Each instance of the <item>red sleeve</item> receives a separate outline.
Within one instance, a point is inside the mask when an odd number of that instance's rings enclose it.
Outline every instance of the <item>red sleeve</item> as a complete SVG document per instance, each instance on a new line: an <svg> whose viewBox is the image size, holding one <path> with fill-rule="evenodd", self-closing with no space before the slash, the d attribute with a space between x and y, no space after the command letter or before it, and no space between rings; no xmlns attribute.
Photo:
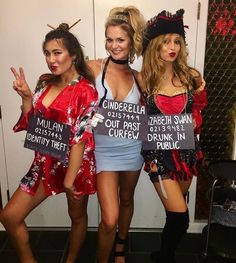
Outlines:
<svg viewBox="0 0 236 263"><path fill-rule="evenodd" d="M22 113L19 119L15 125L14 124L13 130L14 132L18 132L23 130L27 130L29 117L32 113L33 115L33 107L29 112L23 115Z"/></svg>
<svg viewBox="0 0 236 263"><path fill-rule="evenodd" d="M208 102L207 101L207 96L206 89L203 89L203 90L199 92L194 94L194 96L193 101L194 99L193 106L193 111L192 109L193 118L195 126L195 133L199 134L201 130L202 122L202 110L206 107Z"/></svg>
<svg viewBox="0 0 236 263"><path fill-rule="evenodd" d="M98 95L96 90L94 86L90 84L88 84L83 87L80 87L81 89L83 88L83 94L81 98L82 101L80 102L78 115L75 124L73 128L74 138L73 136L72 144L75 144L89 139L94 136L93 135L91 124L91 119L94 113L97 109L98 99Z"/></svg>

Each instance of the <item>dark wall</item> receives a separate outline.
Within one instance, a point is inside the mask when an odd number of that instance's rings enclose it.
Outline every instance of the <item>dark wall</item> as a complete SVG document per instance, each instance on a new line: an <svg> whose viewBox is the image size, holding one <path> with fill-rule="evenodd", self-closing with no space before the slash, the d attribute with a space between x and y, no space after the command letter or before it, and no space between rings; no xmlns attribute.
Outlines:
<svg viewBox="0 0 236 263"><path fill-rule="evenodd" d="M201 142L206 160L206 164L213 160L232 159L233 146L234 142L233 134L234 134L236 98L236 4L235 0L209 0L209 5L207 31L205 62L204 75L208 96L208 105L203 114L204 119L201 137ZM206 218L208 211L208 203L206 199L206 192L209 187L211 180L205 171L198 179L197 195L196 214L196 218Z"/></svg>

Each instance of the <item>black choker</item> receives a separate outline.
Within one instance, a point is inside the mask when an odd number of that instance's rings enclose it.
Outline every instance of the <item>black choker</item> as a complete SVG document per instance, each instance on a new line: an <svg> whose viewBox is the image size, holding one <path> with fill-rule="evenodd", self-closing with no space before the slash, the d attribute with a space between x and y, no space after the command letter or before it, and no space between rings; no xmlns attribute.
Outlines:
<svg viewBox="0 0 236 263"><path fill-rule="evenodd" d="M113 63L118 64L128 64L128 59L124 60L116 60L111 56L110 55L110 59Z"/></svg>

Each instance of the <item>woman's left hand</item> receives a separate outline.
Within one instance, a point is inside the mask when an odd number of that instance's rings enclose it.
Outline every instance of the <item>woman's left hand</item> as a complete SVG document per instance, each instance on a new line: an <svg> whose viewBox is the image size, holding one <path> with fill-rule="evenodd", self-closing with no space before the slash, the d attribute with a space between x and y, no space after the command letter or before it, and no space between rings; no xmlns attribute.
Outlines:
<svg viewBox="0 0 236 263"><path fill-rule="evenodd" d="M80 200L82 196L81 193L77 192L75 186L73 185L71 186L64 186L65 192L67 196L68 199L73 200Z"/></svg>
<svg viewBox="0 0 236 263"><path fill-rule="evenodd" d="M104 119L104 116L98 113L95 113L91 120L91 125L93 128L97 127L98 123L102 123Z"/></svg>

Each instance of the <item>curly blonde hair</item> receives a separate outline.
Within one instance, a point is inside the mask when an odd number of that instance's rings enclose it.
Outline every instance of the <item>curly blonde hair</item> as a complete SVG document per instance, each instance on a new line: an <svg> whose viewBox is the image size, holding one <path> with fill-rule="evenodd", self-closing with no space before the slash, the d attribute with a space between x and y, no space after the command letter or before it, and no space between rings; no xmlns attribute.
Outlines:
<svg viewBox="0 0 236 263"><path fill-rule="evenodd" d="M159 84L162 76L165 70L163 61L160 58L160 51L163 45L163 41L166 35L161 35L151 40L148 46L143 55L143 62L141 71L142 83L142 87L145 93L149 96L157 93L159 89ZM196 90L200 87L202 80L201 74L197 70L190 67L187 63L188 52L186 46L185 42L182 36L180 36L180 50L177 58L173 63L174 74L178 77L183 86L187 87L189 89L194 88L192 89Z"/></svg>
<svg viewBox="0 0 236 263"><path fill-rule="evenodd" d="M106 31L109 26L119 26L127 33L131 40L132 48L130 52L130 62L131 64L134 60L136 55L137 57L141 55L142 49L143 38L146 25L146 22L143 16L137 8L133 6L129 6L125 7L117 7L110 10L109 15L105 24L105 34L106 36Z"/></svg>

